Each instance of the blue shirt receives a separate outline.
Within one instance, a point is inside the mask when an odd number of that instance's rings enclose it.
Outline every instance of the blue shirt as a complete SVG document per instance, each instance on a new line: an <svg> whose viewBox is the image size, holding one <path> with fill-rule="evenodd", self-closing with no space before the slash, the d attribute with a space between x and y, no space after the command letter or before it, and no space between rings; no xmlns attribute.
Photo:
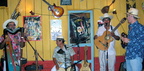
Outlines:
<svg viewBox="0 0 144 71"><path fill-rule="evenodd" d="M128 38L129 40L130 38L130 42L129 42L127 47L126 50L126 59L129 59L127 60L132 59L133 59L137 57L139 57L144 58L144 26L137 21L134 23L129 25Z"/></svg>

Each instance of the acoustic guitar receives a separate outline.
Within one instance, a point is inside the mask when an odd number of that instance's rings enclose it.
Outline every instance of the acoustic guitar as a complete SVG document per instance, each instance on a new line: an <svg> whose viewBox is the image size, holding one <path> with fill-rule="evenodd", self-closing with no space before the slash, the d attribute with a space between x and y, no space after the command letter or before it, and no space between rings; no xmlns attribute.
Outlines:
<svg viewBox="0 0 144 71"><path fill-rule="evenodd" d="M111 32L113 32L123 23L125 22L126 18L123 18L117 26L110 32L111 31L105 31L102 36L100 36L96 39L94 41L96 47L101 50L107 50L109 46L109 43L115 39L111 36Z"/></svg>
<svg viewBox="0 0 144 71"><path fill-rule="evenodd" d="M58 68L60 69L56 71L65 71L65 69L63 68ZM67 70L68 71L72 71L70 66Z"/></svg>
<svg viewBox="0 0 144 71"><path fill-rule="evenodd" d="M88 48L86 45L84 48L84 55L85 53L84 57L85 56L84 60L81 65L83 66L81 68L80 71L91 71L89 67L89 63L87 61L87 54L86 56Z"/></svg>
<svg viewBox="0 0 144 71"><path fill-rule="evenodd" d="M64 11L64 9L62 7L58 6L54 5L56 4L52 5L45 0L43 0L45 3L49 5L49 8L48 8L51 12L52 10L52 13L55 18L59 18L63 15Z"/></svg>

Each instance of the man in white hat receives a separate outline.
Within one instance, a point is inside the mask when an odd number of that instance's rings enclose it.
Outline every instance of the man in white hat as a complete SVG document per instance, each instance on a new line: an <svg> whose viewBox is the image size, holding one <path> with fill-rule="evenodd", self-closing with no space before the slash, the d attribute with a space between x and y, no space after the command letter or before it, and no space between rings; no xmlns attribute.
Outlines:
<svg viewBox="0 0 144 71"><path fill-rule="evenodd" d="M73 49L74 48L69 47L64 44L65 41L63 35L62 37L61 35L56 38L56 43L57 45L55 49L54 50L53 57L53 61L55 65L51 70L52 71L65 71L67 67L67 71L71 71L70 70L72 67L71 66L73 63L73 55L75 55L75 53ZM75 70L78 71L78 69L76 65L75 67L73 67L73 69L77 69Z"/></svg>
<svg viewBox="0 0 144 71"><path fill-rule="evenodd" d="M13 70L18 71L20 71L21 67L20 61L21 57L21 50L25 45L25 39L23 38L24 36L23 32L19 31L19 32L14 33L14 28L15 30L18 23L16 20L12 19L9 19L5 21L3 25L4 30L6 30L0 38L0 49L4 49L4 53L5 51L4 56L5 57L3 71L15 71Z"/></svg>
<svg viewBox="0 0 144 71"><path fill-rule="evenodd" d="M117 30L113 32L111 32L113 30L114 28L114 27L110 25L111 21L111 19L114 17L107 14L109 13L105 13L103 17L102 15L100 18L103 22L105 24L98 28L97 34L94 36L95 41L96 40L99 41L94 44L96 44L97 47L97 44L103 44L103 46L107 45L106 46L107 50L102 50L101 48L103 47L98 47L99 51L99 59L100 67L100 71L107 71L107 68L106 68L108 65L108 71L114 71L115 69L113 68L115 68L114 64L115 66L116 56L115 58L116 54L114 46L115 44L115 40L119 40L120 39L119 35L118 30ZM108 43L107 41L112 40L110 39L105 39L107 35L111 35L107 37L109 38L110 37L114 39L112 41ZM105 40L101 40L97 40L103 36L105 37L103 39ZM110 33L103 34L107 31L109 31ZM106 42L106 44L105 43L101 43L104 42ZM100 41L102 41L100 42L99 42Z"/></svg>
<svg viewBox="0 0 144 71"><path fill-rule="evenodd" d="M128 37L126 39L125 37L121 37L122 41L126 43L128 43L128 45L126 47L126 57L125 55L126 63L126 67L127 71L142 71L142 63L144 56L144 27L143 25L139 23L137 19L139 19L138 14L138 10L134 8L130 8L127 14L127 18L129 25Z"/></svg>

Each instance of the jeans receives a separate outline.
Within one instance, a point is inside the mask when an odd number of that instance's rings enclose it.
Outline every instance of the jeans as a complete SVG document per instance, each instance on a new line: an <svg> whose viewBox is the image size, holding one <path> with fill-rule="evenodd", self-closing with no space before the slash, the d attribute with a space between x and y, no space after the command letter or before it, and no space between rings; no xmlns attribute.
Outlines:
<svg viewBox="0 0 144 71"><path fill-rule="evenodd" d="M126 67L127 71L142 71L142 63L143 59L139 57L137 57L134 59L127 60L126 58Z"/></svg>

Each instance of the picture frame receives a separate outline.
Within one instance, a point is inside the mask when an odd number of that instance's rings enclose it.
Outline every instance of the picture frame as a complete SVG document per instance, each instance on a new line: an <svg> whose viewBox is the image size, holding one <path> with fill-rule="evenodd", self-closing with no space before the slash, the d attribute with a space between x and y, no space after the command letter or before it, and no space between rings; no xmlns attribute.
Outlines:
<svg viewBox="0 0 144 71"><path fill-rule="evenodd" d="M61 0L60 4L63 5L72 5L72 0Z"/></svg>
<svg viewBox="0 0 144 71"><path fill-rule="evenodd" d="M92 28L92 15L91 17L92 13L93 12L85 10L81 10L79 11L69 11L69 31L70 29L69 33L69 37L68 35L69 39L69 44L82 44L91 43L91 37L92 35L91 34L92 30L91 32Z"/></svg>
<svg viewBox="0 0 144 71"><path fill-rule="evenodd" d="M62 35L62 20L58 19L53 19L55 20L50 20L50 23L51 27L50 25L51 29L51 40L56 40L57 36Z"/></svg>
<svg viewBox="0 0 144 71"><path fill-rule="evenodd" d="M42 29L41 24L41 16L37 15L39 16L23 16L23 20L24 30L25 28L24 32L26 35L29 41L37 41L42 39L42 34L41 27Z"/></svg>

